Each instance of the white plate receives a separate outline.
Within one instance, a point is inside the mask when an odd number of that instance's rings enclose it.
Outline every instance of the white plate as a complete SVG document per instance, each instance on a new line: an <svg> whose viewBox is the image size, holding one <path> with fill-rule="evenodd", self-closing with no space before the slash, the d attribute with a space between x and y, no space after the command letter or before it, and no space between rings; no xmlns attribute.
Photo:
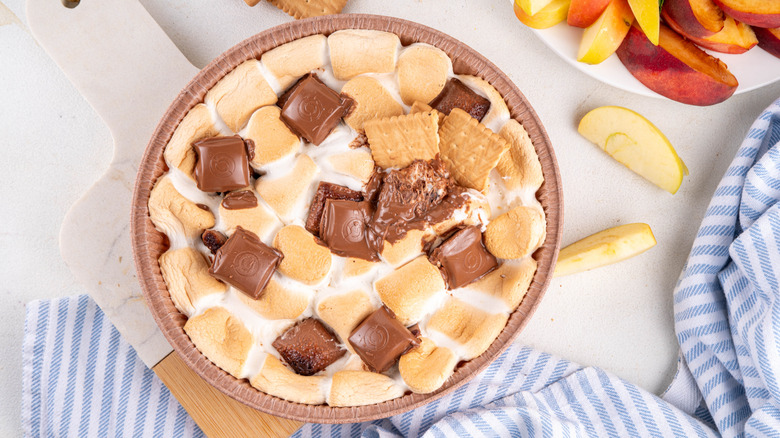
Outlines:
<svg viewBox="0 0 780 438"><path fill-rule="evenodd" d="M564 22L547 29L532 29L546 45L561 57L576 68L596 79L618 88L645 96L662 98L664 97L650 90L630 74L628 70L624 67L616 55L611 56L601 64L593 65L577 62L576 57L583 29L569 26ZM735 94L746 92L772 83L780 79L780 58L775 57L756 46L744 54L735 55L706 51L723 61L740 83Z"/></svg>

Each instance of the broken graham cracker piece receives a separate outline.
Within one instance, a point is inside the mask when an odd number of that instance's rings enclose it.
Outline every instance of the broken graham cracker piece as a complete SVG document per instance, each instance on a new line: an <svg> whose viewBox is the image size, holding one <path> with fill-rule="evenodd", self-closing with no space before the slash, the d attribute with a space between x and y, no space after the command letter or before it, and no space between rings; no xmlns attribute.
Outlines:
<svg viewBox="0 0 780 438"><path fill-rule="evenodd" d="M294 18L299 19L325 15L336 14L340 13L343 8L346 4L348 0L267 0L272 4Z"/></svg>
<svg viewBox="0 0 780 438"><path fill-rule="evenodd" d="M174 304L179 311L188 316L192 315L195 311L193 304L203 297L214 294L226 292L228 286L208 274L209 263L199 251L189 247L166 251L160 256L159 263L162 275Z"/></svg>
<svg viewBox="0 0 780 438"><path fill-rule="evenodd" d="M320 389L326 378L325 376L301 376L288 369L279 359L267 353L261 371L250 379L250 385L270 395L297 403L316 405L326 403L325 394Z"/></svg>
<svg viewBox="0 0 780 438"><path fill-rule="evenodd" d="M203 139L220 135L219 131L214 124L207 106L203 104L196 104L184 117L175 130L170 140L166 146L163 154L167 165L171 168L177 168L190 178L194 180L193 174L197 158L195 152L192 147L192 143L196 142Z"/></svg>
<svg viewBox="0 0 780 438"><path fill-rule="evenodd" d="M406 326L416 323L421 319L425 312L424 304L435 295L443 292L446 288L444 281L438 269L429 262L426 257L420 256L391 273L375 282L375 288L381 300L389 309L393 311L400 322Z"/></svg>
<svg viewBox="0 0 780 438"><path fill-rule="evenodd" d="M344 119L347 124L355 130L362 133L364 129L364 123L370 120L400 115L404 115L404 109L382 85L379 81L373 78L364 76L360 76L349 80L342 88L341 93L348 96L354 100L353 106L350 112Z"/></svg>
<svg viewBox="0 0 780 438"><path fill-rule="evenodd" d="M498 133L509 142L510 146L508 152L502 155L496 168L501 176L507 188L511 190L521 187L530 187L537 191L544 182L544 178L540 162L530 138L523 126L514 119L510 119Z"/></svg>
<svg viewBox="0 0 780 438"><path fill-rule="evenodd" d="M293 279L308 285L313 285L322 281L328 274L331 267L332 257L329 249L317 243L314 236L299 225L288 225L279 230L274 239L273 246L285 255L279 266L279 272Z"/></svg>
<svg viewBox="0 0 780 438"><path fill-rule="evenodd" d="M254 111L264 106L271 105L277 101L277 96L260 71L260 63L253 58L241 64L225 76L206 94L205 101L213 103L218 113L229 129L237 133L246 123Z"/></svg>
<svg viewBox="0 0 780 438"><path fill-rule="evenodd" d="M212 307L201 314L188 319L184 326L184 330L198 350L206 356L210 361L237 378L241 378L242 370L254 341L253 336L240 320L234 316L227 310L221 307Z"/></svg>
<svg viewBox="0 0 780 438"><path fill-rule="evenodd" d="M254 299L242 293L237 293L236 297L254 311L265 319L273 320L286 319L296 319L307 309L309 302L309 296L305 293L300 292L287 289L275 279L271 278L265 288L262 296L258 299Z"/></svg>
<svg viewBox="0 0 780 438"><path fill-rule="evenodd" d="M301 146L301 140L287 126L281 119L281 109L274 105L261 108L254 112L248 122L246 137L254 143L254 152L250 161L253 166L260 167L297 152Z"/></svg>
<svg viewBox="0 0 780 438"><path fill-rule="evenodd" d="M510 311L514 311L519 305L526 293L532 281L537 268L537 262L531 257L527 257L519 260L506 260L496 269L470 285L469 288L491 295L502 300L508 307Z"/></svg>
<svg viewBox="0 0 780 438"><path fill-rule="evenodd" d="M401 356L399 362L399 369L401 377L413 392L425 394L435 391L452 375L459 359L452 350L444 347L437 347L431 339L421 338L420 344Z"/></svg>
<svg viewBox="0 0 780 438"><path fill-rule="evenodd" d="M264 53L260 58L265 68L275 76L282 89L286 89L300 77L327 64L327 37L320 34L302 38L286 43Z"/></svg>
<svg viewBox="0 0 780 438"><path fill-rule="evenodd" d="M335 31L328 38L332 68L335 78L341 80L347 80L364 73L391 73L395 71L398 51L401 45L399 37L392 33L373 30L353 29Z"/></svg>
<svg viewBox="0 0 780 438"><path fill-rule="evenodd" d="M188 238L193 239L199 237L204 230L213 227L215 223L214 215L209 211L202 208L179 193L175 188L169 175L166 175L159 179L151 191L148 204L150 218L157 229L169 236L174 236L178 234L183 234Z"/></svg>
<svg viewBox="0 0 780 438"><path fill-rule="evenodd" d="M483 125L464 111L458 108L454 108L439 131L440 139L439 148L441 152L441 157L456 180L460 185L480 191L484 191L487 187L487 183L490 171L495 168L502 154L509 149L509 144L506 140Z"/></svg>
<svg viewBox="0 0 780 438"><path fill-rule="evenodd" d="M448 55L436 47L422 43L416 43L406 48L398 58L398 74L399 92L404 103L411 106L415 101L424 102L429 102L437 96L445 86L448 74L452 68L452 64Z"/></svg>
<svg viewBox="0 0 780 438"><path fill-rule="evenodd" d="M354 291L342 294L329 296L321 300L318 304L316 308L317 315L329 326L334 330L344 344L351 350L352 348L347 341L354 328L375 310L375 309L368 294L360 290L354 290Z"/></svg>
<svg viewBox="0 0 780 438"><path fill-rule="evenodd" d="M508 319L508 314L491 314L476 308L456 298L450 297L443 306L432 315L428 323L427 328L445 335L462 346L463 360L470 360L484 353L504 328Z"/></svg>
<svg viewBox="0 0 780 438"><path fill-rule="evenodd" d="M389 168L393 167L404 168L417 159L426 160L434 159L439 152L438 115L434 113L427 113L420 112L411 114L367 121L364 126L375 163L382 168Z"/></svg>
<svg viewBox="0 0 780 438"><path fill-rule="evenodd" d="M445 121L446 115L431 107L427 104L419 101L415 101L410 108L409 114L418 113L418 112L433 113L438 116L438 125L440 129L444 122Z"/></svg>
<svg viewBox="0 0 780 438"><path fill-rule="evenodd" d="M546 223L543 213L537 209L523 206L519 206L497 217L488 223L485 233L485 244L490 253L500 258L509 259L515 259L523 257L532 253L544 242L546 235Z"/></svg>
<svg viewBox="0 0 780 438"><path fill-rule="evenodd" d="M272 208L283 221L288 222L294 219L293 215L296 205L300 198L308 194L308 188L319 169L313 160L307 154L300 154L296 159L294 166L289 173L281 177L271 180L264 177L259 178L256 183L255 188L258 193L265 202Z"/></svg>
<svg viewBox="0 0 780 438"><path fill-rule="evenodd" d="M385 375L367 371L359 371L345 370L334 373L328 402L329 406L357 406L374 404L399 397L404 394L404 390L397 385L393 379Z"/></svg>

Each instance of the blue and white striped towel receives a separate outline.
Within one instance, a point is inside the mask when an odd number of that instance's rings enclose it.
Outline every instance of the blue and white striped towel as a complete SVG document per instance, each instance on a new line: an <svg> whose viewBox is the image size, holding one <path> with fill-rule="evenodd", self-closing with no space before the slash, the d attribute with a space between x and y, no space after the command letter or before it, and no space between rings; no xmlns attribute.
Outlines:
<svg viewBox="0 0 780 438"><path fill-rule="evenodd" d="M780 436L780 218L780 99L756 120L713 198L675 292L675 324L682 352L677 377L661 399L600 369L579 367L568 361L515 344L470 383L446 397L411 412L375 422L346 425L306 424L295 436L385 437L392 436L719 436ZM51 301L38 301L28 304L24 348L23 428L28 436L202 436L201 432L150 370L146 369L90 299L82 296Z"/></svg>

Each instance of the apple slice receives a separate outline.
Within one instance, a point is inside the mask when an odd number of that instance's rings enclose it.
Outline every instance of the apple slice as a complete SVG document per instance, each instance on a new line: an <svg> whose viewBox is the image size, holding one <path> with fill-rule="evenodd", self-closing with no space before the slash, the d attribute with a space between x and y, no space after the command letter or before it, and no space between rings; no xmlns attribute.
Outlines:
<svg viewBox="0 0 780 438"><path fill-rule="evenodd" d="M536 14L540 11L545 7L550 4L552 0L516 0L520 6L527 15L532 16Z"/></svg>
<svg viewBox="0 0 780 438"><path fill-rule="evenodd" d="M692 43L662 24L659 35L659 46L653 45L638 27L632 26L623 42L616 52L621 61L631 74L650 89L673 100L687 104L703 106L716 104L725 100L733 94L738 85L738 81L729 71L724 63L704 52Z"/></svg>
<svg viewBox="0 0 780 438"><path fill-rule="evenodd" d="M776 0L715 0L716 4L728 15L736 19L752 26L767 28L773 28L780 27L780 1Z"/></svg>
<svg viewBox="0 0 780 438"><path fill-rule="evenodd" d="M603 106L590 111L581 120L578 127L578 132L628 168L661 188L673 194L678 190L682 182L684 171L684 165L668 139L655 125L639 114L626 108L615 106Z"/></svg>
<svg viewBox="0 0 780 438"><path fill-rule="evenodd" d="M632 223L607 229L580 240L562 249L559 254L554 273L555 278L589 270L622 261L642 253L656 245L656 240L649 225L642 223Z"/></svg>
<svg viewBox="0 0 780 438"><path fill-rule="evenodd" d="M678 32L687 37L705 38L713 35L722 30L724 26L725 15L721 9L715 4L713 0L665 0L661 11L661 15L667 23ZM672 26L671 22L673 22L678 26Z"/></svg>
<svg viewBox="0 0 780 438"><path fill-rule="evenodd" d="M719 52L733 54L740 54L749 50L759 43L752 28L746 24L738 21L729 16L726 16L723 29L713 35L703 38L696 37L688 34L670 17L665 17L666 22L671 28L701 47L707 49Z"/></svg>
<svg viewBox="0 0 780 438"><path fill-rule="evenodd" d="M648 38L654 45L658 45L660 19L659 0L628 0L628 2L637 22Z"/></svg>
<svg viewBox="0 0 780 438"><path fill-rule="evenodd" d="M634 18L627 0L612 0L599 18L590 26L584 30L577 57L578 61L590 64L599 64L613 54L620 45L630 28Z"/></svg>
<svg viewBox="0 0 780 438"><path fill-rule="evenodd" d="M567 13L571 0L554 0L542 9L536 14L532 16L526 14L519 4L519 0L516 0L514 4L514 11L517 18L523 23L531 28L540 29L545 29L553 26L561 22L566 19Z"/></svg>
<svg viewBox="0 0 780 438"><path fill-rule="evenodd" d="M759 47L776 57L780 58L780 27L771 29L757 27L753 29L758 41Z"/></svg>
<svg viewBox="0 0 780 438"><path fill-rule="evenodd" d="M572 0L567 15L567 24L576 27L585 28L593 24L601 15L609 4L611 0Z"/></svg>

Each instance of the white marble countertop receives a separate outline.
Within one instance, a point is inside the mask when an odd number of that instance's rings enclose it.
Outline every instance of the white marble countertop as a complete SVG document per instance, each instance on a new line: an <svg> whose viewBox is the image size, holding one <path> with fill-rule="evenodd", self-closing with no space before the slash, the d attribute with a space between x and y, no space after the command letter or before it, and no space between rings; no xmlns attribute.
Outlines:
<svg viewBox="0 0 780 438"><path fill-rule="evenodd" d="M535 316L519 340L533 346L584 364L602 367L655 393L662 392L674 372L677 345L673 330L672 291L710 197L753 119L780 94L780 83L733 97L719 106L700 108L623 92L580 73L553 54L514 17L508 0L351 0L344 12L376 13L410 19L449 33L482 53L510 76L536 109L554 145L563 178L565 206L564 244L613 225L645 221L653 227L659 245L644 255L611 267L554 280ZM3 158L0 197L6 202L0 221L0 292L4 304L0 309L0 384L6 391L0 402L0 435L20 436L21 358L25 303L31 300L85 293L60 258L58 243L59 228L66 211L108 166L112 153L112 139L108 129L31 36L25 25L24 0L0 0L0 83L3 87L0 103L0 150ZM671 140L691 171L675 197L656 188L616 163L576 133L576 124L588 110L603 105L619 105L634 109L653 121ZM242 39L291 18L264 2L251 9L240 0L141 0L143 4L190 61L199 68Z"/></svg>

